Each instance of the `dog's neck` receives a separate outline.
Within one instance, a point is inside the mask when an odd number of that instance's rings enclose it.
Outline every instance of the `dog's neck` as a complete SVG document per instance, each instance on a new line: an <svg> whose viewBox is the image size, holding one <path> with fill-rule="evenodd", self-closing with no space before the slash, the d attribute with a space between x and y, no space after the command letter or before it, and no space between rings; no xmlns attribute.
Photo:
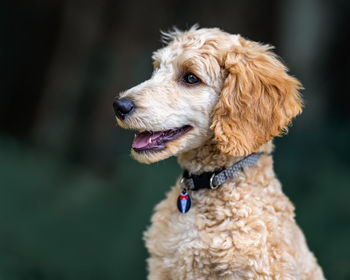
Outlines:
<svg viewBox="0 0 350 280"><path fill-rule="evenodd" d="M193 174L199 174L205 172L210 172L224 167L226 168L231 166L235 163L241 160L244 157L234 157L223 154L217 147L213 140L210 140L203 145L197 148L183 153L178 156L178 162L182 168L187 170ZM260 147L259 152L271 153L274 147L271 141Z"/></svg>

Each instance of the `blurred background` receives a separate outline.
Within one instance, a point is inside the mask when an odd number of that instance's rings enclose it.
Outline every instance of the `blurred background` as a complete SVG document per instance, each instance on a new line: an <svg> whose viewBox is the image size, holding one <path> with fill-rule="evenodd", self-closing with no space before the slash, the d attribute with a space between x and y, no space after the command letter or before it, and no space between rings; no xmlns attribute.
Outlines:
<svg viewBox="0 0 350 280"><path fill-rule="evenodd" d="M248 1L179 1L53 0L34 0L30 1L2 1L0 12L1 43L0 47L1 91L0 108L0 279L56 279L146 279L146 254L141 235L147 227L154 206L182 172L174 158L148 166L137 163L128 155L134 133L117 128L111 103L118 93L150 77L152 71L151 52L162 46L159 31L168 29L175 25L183 30L198 22L203 27L219 27L230 33L239 33L253 40L272 44L292 72L304 85L305 111L295 122L288 135L275 141L275 169L286 193L296 206L296 218L305 233L309 245L321 264L328 279L350 279L350 144L350 95L349 24L350 1L294 0Z"/></svg>

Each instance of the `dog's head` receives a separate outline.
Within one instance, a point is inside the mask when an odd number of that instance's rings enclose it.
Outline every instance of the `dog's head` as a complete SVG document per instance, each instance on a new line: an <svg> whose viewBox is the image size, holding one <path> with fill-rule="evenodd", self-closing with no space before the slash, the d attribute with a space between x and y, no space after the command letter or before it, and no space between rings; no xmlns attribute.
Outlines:
<svg viewBox="0 0 350 280"><path fill-rule="evenodd" d="M139 131L132 144L132 155L139 161L149 163L161 160L199 147L210 140L214 140L221 152L231 156L243 156L258 150L260 146L286 131L291 119L301 112L302 102L298 91L301 87L300 83L294 78L288 75L286 68L271 51L271 47L244 39L238 35L231 35L216 28L210 29L197 29L193 28L186 32L175 31L164 35L170 42L163 48L154 53L154 72L150 79L124 92L114 103L118 124L124 128Z"/></svg>

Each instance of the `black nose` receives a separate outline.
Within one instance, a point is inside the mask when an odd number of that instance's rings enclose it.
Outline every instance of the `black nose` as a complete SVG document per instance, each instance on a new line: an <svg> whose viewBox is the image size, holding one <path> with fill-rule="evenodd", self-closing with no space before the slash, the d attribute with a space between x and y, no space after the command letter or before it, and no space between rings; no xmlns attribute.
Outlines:
<svg viewBox="0 0 350 280"><path fill-rule="evenodd" d="M126 98L121 98L114 101L113 106L115 113L118 118L122 120L134 109L134 104L130 99Z"/></svg>

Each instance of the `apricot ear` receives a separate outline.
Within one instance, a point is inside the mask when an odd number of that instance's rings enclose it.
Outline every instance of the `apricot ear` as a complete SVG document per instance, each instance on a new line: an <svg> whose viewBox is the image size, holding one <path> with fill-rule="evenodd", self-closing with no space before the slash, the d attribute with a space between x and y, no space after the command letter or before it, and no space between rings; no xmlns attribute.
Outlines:
<svg viewBox="0 0 350 280"><path fill-rule="evenodd" d="M262 45L252 41L240 39L241 46L236 46L235 49L227 53L224 66L228 73L228 75L224 83L220 98L212 113L212 123L211 128L214 132L215 140L220 150L224 153L233 156L244 156L257 151L260 146L273 138L287 131L288 125L295 116L301 113L302 109L302 101L299 91L302 87L299 81L293 77L287 74L287 69L277 58L275 54L270 51L273 47L266 45Z"/></svg>

